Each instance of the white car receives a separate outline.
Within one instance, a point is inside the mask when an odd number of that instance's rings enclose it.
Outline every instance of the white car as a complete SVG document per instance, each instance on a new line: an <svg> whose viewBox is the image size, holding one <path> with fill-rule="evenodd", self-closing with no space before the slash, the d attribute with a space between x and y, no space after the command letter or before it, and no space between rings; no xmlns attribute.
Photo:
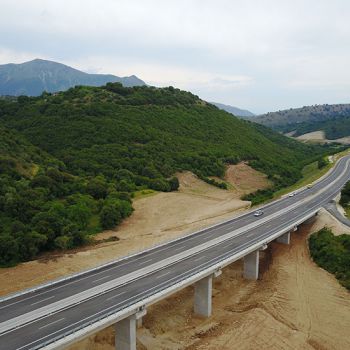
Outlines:
<svg viewBox="0 0 350 350"><path fill-rule="evenodd" d="M295 196L295 192L291 193L290 192L289 197L294 197Z"/></svg>
<svg viewBox="0 0 350 350"><path fill-rule="evenodd" d="M260 210L258 210L254 212L254 216L258 217L259 216L263 215L263 211L259 209Z"/></svg>

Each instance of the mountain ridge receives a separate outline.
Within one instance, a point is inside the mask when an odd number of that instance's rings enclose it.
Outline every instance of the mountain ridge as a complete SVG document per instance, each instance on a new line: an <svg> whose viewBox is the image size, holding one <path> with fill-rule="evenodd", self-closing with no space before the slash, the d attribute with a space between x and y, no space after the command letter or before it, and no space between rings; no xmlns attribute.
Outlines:
<svg viewBox="0 0 350 350"><path fill-rule="evenodd" d="M266 126L278 131L285 133L294 132L292 136L297 136L316 131L324 131L327 139L332 140L344 137L350 136L350 104L324 104L322 105L314 105L274 112L270 112L266 114L257 116L251 119L252 121Z"/></svg>
<svg viewBox="0 0 350 350"><path fill-rule="evenodd" d="M19 95L38 96L44 91L52 93L66 90L77 85L102 86L109 82L119 82L128 87L145 85L145 82L134 75L124 77L120 77L109 74L89 74L61 63L37 58L33 60L18 64L11 63L0 65L0 95L19 96Z"/></svg>
<svg viewBox="0 0 350 350"><path fill-rule="evenodd" d="M244 118L248 118L253 117L256 115L248 110L242 109L241 109L237 107L229 105L216 102L209 102L214 105L218 108L226 111L227 112L232 114L238 117Z"/></svg>

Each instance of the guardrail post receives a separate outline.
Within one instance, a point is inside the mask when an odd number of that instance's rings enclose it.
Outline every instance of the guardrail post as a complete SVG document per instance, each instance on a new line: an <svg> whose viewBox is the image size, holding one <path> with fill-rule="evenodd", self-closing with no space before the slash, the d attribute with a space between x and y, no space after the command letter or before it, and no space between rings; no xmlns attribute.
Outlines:
<svg viewBox="0 0 350 350"><path fill-rule="evenodd" d="M136 350L136 313L116 323L115 327L116 331L115 340L115 345L117 350Z"/></svg>
<svg viewBox="0 0 350 350"><path fill-rule="evenodd" d="M284 234L277 238L276 240L278 243L287 244L287 245L290 244L290 232L288 232Z"/></svg>
<svg viewBox="0 0 350 350"><path fill-rule="evenodd" d="M206 317L210 317L212 312L212 280L213 278L211 274L210 276L204 278L200 280L195 283L194 302L194 310L195 314Z"/></svg>
<svg viewBox="0 0 350 350"><path fill-rule="evenodd" d="M244 277L247 279L256 280L258 279L259 267L259 250L257 250L249 254L244 257Z"/></svg>

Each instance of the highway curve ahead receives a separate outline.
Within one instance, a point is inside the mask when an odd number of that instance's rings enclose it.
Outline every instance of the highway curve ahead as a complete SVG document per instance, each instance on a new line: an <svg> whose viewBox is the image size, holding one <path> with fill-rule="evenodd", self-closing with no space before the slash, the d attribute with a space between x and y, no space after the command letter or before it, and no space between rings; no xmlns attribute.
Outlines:
<svg viewBox="0 0 350 350"><path fill-rule="evenodd" d="M225 266L228 261L234 261L268 243L317 212L322 206L337 195L342 187L350 178L350 155L339 160L334 169L311 188L300 190L296 195L273 202L263 207L264 215L256 217L251 212L195 233L86 272L55 283L8 297L0 300L0 349L13 350L37 349L47 347L53 348L74 338L75 334L80 334L98 324L107 326L107 316L119 315L115 320L128 316L127 312L140 305L148 305L176 290L182 282L184 287L187 282L195 281L195 277L215 266Z"/></svg>

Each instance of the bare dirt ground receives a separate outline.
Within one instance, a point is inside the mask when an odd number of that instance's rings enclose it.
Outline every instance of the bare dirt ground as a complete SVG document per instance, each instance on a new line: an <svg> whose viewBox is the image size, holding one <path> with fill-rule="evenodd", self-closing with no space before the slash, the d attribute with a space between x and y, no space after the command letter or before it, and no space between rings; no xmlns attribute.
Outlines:
<svg viewBox="0 0 350 350"><path fill-rule="evenodd" d="M321 269L310 260L306 242L309 232L313 232L325 224L332 226L333 222L329 214L322 212L315 222L304 226L293 235L290 247L274 242L261 258L261 273L258 281L247 281L242 278L242 260L224 269L223 274L215 280L213 292L213 316L208 319L199 318L193 315L193 288L189 287L149 308L148 313L144 318L143 327L138 330L138 349L187 350L215 350L280 349L341 350L350 349L350 295L337 281L332 275ZM111 327L73 346L69 350L88 349L110 350L114 349L114 329ZM345 232L342 228L338 233Z"/></svg>
<svg viewBox="0 0 350 350"><path fill-rule="evenodd" d="M170 193L159 193L152 196L136 199L133 204L135 210L131 217L126 220L116 230L106 231L96 236L97 241L113 236L117 236L119 241L99 244L64 253L60 252L48 254L37 260L24 263L12 268L0 269L0 295L6 294L76 272L99 265L130 253L144 249L160 242L168 240L229 218L250 206L250 203L239 199L242 194L247 191L253 191L268 185L266 177L245 164L240 164L228 168L228 181L232 182L234 189L227 191L219 189L205 183L189 172L178 174L180 185L179 191ZM240 175L245 168L246 176L237 175L235 179L235 168Z"/></svg>
<svg viewBox="0 0 350 350"><path fill-rule="evenodd" d="M236 165L229 166L226 171L225 180L233 186L240 194L244 194L249 193L258 189L263 189L268 187L272 185L265 174L258 172L243 162Z"/></svg>
<svg viewBox="0 0 350 350"><path fill-rule="evenodd" d="M200 318L193 315L193 288L189 287L149 308L143 322L144 326L138 330L138 350L160 349L164 350L269 349L308 349L313 350L340 349L350 349L350 295L332 275L319 268L310 260L306 242L308 234L327 225L339 234L350 230L335 220L323 210L315 222L304 227L292 235L292 241L289 247L274 242L261 257L260 277L258 281L247 281L242 278L242 261L238 261L223 270L223 274L215 280L213 292L213 316L207 319ZM246 179L232 170L233 174L227 176L237 190L224 191L205 184L189 173L180 174L181 187L179 193L163 193L135 200L135 213L118 230L102 233L99 237L105 238L111 235L117 235L121 241L102 244L75 252L23 264L11 269L0 269L0 293L5 293L104 262L125 254L125 251L137 250L163 240L173 238L179 235L230 217L248 204L237 199L244 189ZM114 328L110 327L70 347L69 350L114 350Z"/></svg>
<svg viewBox="0 0 350 350"><path fill-rule="evenodd" d="M325 209L321 209L320 214L317 220L314 224L313 228L313 232L315 232L321 229L326 226L331 229L335 236L336 235L340 235L346 233L350 234L350 228L340 222L335 218L327 211Z"/></svg>

